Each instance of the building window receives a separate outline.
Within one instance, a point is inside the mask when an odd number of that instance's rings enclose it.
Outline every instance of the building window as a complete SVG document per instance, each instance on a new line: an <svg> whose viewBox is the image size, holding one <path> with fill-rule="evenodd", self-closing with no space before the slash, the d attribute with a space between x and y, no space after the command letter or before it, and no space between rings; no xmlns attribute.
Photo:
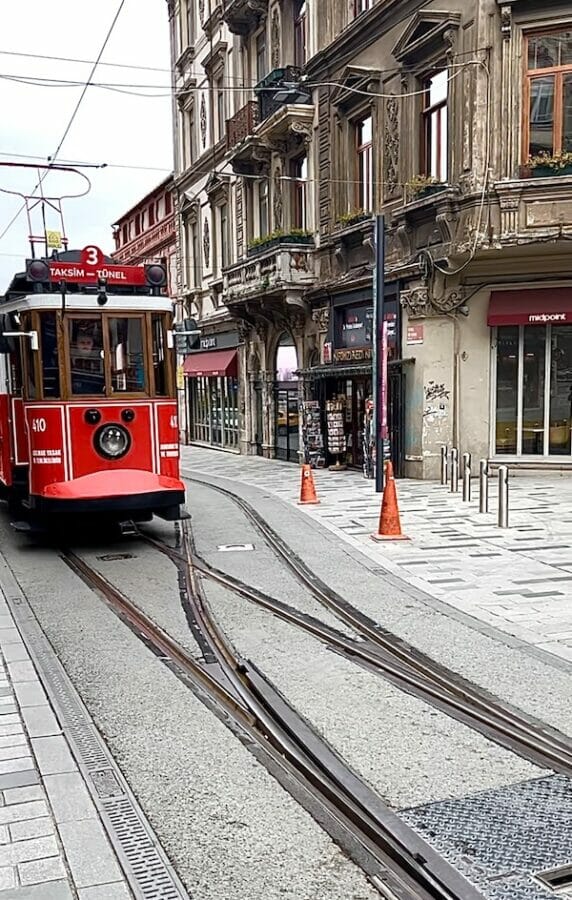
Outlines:
<svg viewBox="0 0 572 900"><path fill-rule="evenodd" d="M444 69L437 72L423 81L423 105L422 164L423 174L434 178L440 182L446 182L448 171L448 111L447 107L448 93L448 71Z"/></svg>
<svg viewBox="0 0 572 900"><path fill-rule="evenodd" d="M153 226L155 223L155 216L154 203L153 203L149 205L148 210L148 216L149 226Z"/></svg>
<svg viewBox="0 0 572 900"><path fill-rule="evenodd" d="M256 63L257 81L261 81L267 74L267 56L266 33L265 29L263 28L256 37Z"/></svg>
<svg viewBox="0 0 572 900"><path fill-rule="evenodd" d="M236 450L239 442L239 402L238 379L234 377L200 377L189 378L189 416L191 440Z"/></svg>
<svg viewBox="0 0 572 900"><path fill-rule="evenodd" d="M354 0L354 16L357 16L366 11L372 8L373 4L373 0Z"/></svg>
<svg viewBox="0 0 572 900"><path fill-rule="evenodd" d="M141 218L139 214L138 213L135 217L135 234L136 236L140 235L141 231Z"/></svg>
<svg viewBox="0 0 572 900"><path fill-rule="evenodd" d="M194 12L195 0L187 0L187 12L186 16L187 28L187 42L188 46L192 46L194 42L195 35L194 20Z"/></svg>
<svg viewBox="0 0 572 900"><path fill-rule="evenodd" d="M126 244L128 240L128 229L127 224L124 224L122 228L122 244Z"/></svg>
<svg viewBox="0 0 572 900"><path fill-rule="evenodd" d="M182 112L183 150L183 162L184 168L188 168L194 161L196 157L196 139L195 119L194 104Z"/></svg>
<svg viewBox="0 0 572 900"><path fill-rule="evenodd" d="M305 65L306 59L306 44L307 36L306 32L307 24L307 10L305 0L299 0L295 5L294 34L294 65L301 68Z"/></svg>
<svg viewBox="0 0 572 900"><path fill-rule="evenodd" d="M366 211L371 211L373 206L373 170L372 117L368 116L355 124L355 133L357 160L357 186L356 197L357 207Z"/></svg>
<svg viewBox="0 0 572 900"><path fill-rule="evenodd" d="M224 204L219 207L219 232L220 254L220 261L221 267L225 267L230 264L229 241L228 204Z"/></svg>
<svg viewBox="0 0 572 900"><path fill-rule="evenodd" d="M166 216L170 214L172 210L171 194L168 191L165 195L164 203L165 209L165 214Z"/></svg>
<svg viewBox="0 0 572 900"><path fill-rule="evenodd" d="M268 192L268 184L267 179L263 178L258 183L259 219L259 236L266 236L269 232L269 215Z"/></svg>
<svg viewBox="0 0 572 900"><path fill-rule="evenodd" d="M307 230L308 221L307 210L307 156L302 156L292 161L291 168L291 177L295 179L292 183L292 218L291 223L292 227Z"/></svg>
<svg viewBox="0 0 572 900"><path fill-rule="evenodd" d="M572 30L529 36L527 40L527 72L526 87L528 115L525 130L525 148L527 156L534 156L541 153L557 154L563 151L572 151Z"/></svg>
<svg viewBox="0 0 572 900"><path fill-rule="evenodd" d="M199 286L201 279L200 275L201 271L201 262L198 237L197 228L195 223L187 223L186 232L186 254L187 288L194 288Z"/></svg>
<svg viewBox="0 0 572 900"><path fill-rule="evenodd" d="M225 132L225 122L226 118L225 101L225 96L223 80L223 76L220 76L215 82L216 109L217 129L217 140L221 140L224 136Z"/></svg>

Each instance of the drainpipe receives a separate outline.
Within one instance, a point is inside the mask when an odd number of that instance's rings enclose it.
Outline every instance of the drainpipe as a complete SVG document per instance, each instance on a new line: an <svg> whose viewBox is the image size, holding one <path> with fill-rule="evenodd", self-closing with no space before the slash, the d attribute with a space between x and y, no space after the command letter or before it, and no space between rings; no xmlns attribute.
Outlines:
<svg viewBox="0 0 572 900"><path fill-rule="evenodd" d="M454 312L445 314L453 321L453 366L452 429L452 434L453 446L460 450L460 343L460 333L459 322Z"/></svg>

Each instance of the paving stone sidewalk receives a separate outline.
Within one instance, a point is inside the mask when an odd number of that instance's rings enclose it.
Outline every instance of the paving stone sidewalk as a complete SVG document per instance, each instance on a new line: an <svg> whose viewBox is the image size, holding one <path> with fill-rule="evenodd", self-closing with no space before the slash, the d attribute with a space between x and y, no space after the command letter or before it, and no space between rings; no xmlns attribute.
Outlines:
<svg viewBox="0 0 572 900"><path fill-rule="evenodd" d="M6 602L0 599L0 900L69 900L122 900L132 897L92 801Z"/></svg>
<svg viewBox="0 0 572 900"><path fill-rule="evenodd" d="M403 529L410 541L375 544L369 535L377 530L381 497L375 494L373 483L354 471L336 473L317 469L314 474L320 505L297 507L383 567L436 599L472 617L572 664L572 475L535 473L510 478L510 502L509 529L497 528L497 480L490 480L490 514L478 513L478 484L473 480L473 500L464 504L461 496L434 482L403 480L396 481ZM295 505L299 498L299 469L296 465L254 457L245 457L193 446L181 449L182 467L254 485Z"/></svg>

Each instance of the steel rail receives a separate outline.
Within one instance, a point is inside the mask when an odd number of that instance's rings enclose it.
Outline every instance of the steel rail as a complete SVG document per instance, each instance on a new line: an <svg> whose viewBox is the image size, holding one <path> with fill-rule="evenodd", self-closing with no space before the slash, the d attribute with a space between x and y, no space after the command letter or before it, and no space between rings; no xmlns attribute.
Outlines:
<svg viewBox="0 0 572 900"><path fill-rule="evenodd" d="M140 634L148 645L163 654L167 654L237 722L277 762L362 846L381 868L382 876L373 876L371 881L387 900L482 900L482 894L384 804L362 780L318 738L274 690L252 664L236 655L210 614L192 565L190 549L185 535L185 555L174 550L172 558L184 572L197 620L213 650L224 676L240 698L240 702L205 670L203 666L105 578L76 554L67 551L62 554L69 566Z"/></svg>
<svg viewBox="0 0 572 900"><path fill-rule="evenodd" d="M503 745L538 764L568 775L572 775L572 742L564 735L548 733L540 723L536 723L523 714L504 707L497 698L487 696L485 692L390 633L353 606L316 576L250 504L232 491L184 474L185 478L225 495L238 505L262 535L269 546L318 602L373 645L402 667L395 675L414 684L416 679L423 678L423 690L458 711L464 718L486 725L487 734ZM366 648L354 649L352 653L374 667L388 669L388 662L377 657L367 658ZM230 577L216 569L216 577L229 577L228 586L232 588ZM254 595L262 593L248 588L252 593L251 599L256 602ZM207 567L207 563L201 559L200 564Z"/></svg>

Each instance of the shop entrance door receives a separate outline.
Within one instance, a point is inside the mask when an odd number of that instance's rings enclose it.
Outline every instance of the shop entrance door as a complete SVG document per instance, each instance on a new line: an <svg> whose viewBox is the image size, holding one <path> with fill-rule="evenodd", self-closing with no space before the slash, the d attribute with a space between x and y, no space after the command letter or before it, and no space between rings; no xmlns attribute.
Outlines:
<svg viewBox="0 0 572 900"><path fill-rule="evenodd" d="M299 458L299 446L298 387L287 387L281 386L276 390L275 401L276 414L275 418L276 426L275 445L277 458L287 461L298 462Z"/></svg>
<svg viewBox="0 0 572 900"><path fill-rule="evenodd" d="M263 413L262 390L262 383L258 381L254 383L254 403L255 437L256 453L258 455L263 455Z"/></svg>

